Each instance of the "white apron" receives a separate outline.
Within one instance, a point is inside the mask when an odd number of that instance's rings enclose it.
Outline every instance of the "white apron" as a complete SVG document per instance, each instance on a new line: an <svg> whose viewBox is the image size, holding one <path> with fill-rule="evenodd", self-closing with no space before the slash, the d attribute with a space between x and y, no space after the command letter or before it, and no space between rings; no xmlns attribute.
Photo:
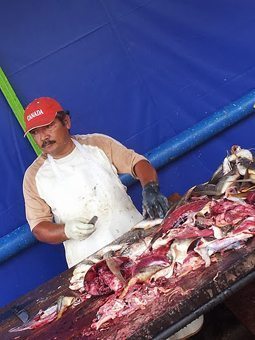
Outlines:
<svg viewBox="0 0 255 340"><path fill-rule="evenodd" d="M72 240L68 240L64 242L65 251L68 267L71 267L111 242L129 230L134 225L143 219L142 215L137 211L119 178L116 170L102 150L96 147L86 145L82 145L75 140L73 140L76 147L71 154L61 159L54 159L48 154L49 170L54 173L52 183L48 184L48 190L42 190L46 186L41 186L40 195L48 204L51 208L56 223L64 223L69 220L75 220L81 217L85 218L89 221L94 215L98 216L98 220L96 223L96 231L85 240L81 241ZM43 180L47 181L47 175Z"/></svg>

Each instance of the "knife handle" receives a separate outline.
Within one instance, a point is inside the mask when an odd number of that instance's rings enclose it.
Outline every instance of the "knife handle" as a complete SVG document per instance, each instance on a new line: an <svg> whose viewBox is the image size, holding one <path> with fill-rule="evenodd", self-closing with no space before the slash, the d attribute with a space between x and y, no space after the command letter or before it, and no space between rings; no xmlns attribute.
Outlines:
<svg viewBox="0 0 255 340"><path fill-rule="evenodd" d="M88 224L92 224L95 225L96 221L97 223L98 217L99 216L93 216L88 223Z"/></svg>

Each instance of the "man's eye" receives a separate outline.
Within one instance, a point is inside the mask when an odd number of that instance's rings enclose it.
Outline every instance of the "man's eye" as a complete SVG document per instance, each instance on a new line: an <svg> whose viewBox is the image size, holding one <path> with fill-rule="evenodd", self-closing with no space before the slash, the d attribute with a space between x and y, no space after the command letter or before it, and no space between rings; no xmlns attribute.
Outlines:
<svg viewBox="0 0 255 340"><path fill-rule="evenodd" d="M47 126L45 127L48 128L52 128L54 126L54 122L53 122Z"/></svg>

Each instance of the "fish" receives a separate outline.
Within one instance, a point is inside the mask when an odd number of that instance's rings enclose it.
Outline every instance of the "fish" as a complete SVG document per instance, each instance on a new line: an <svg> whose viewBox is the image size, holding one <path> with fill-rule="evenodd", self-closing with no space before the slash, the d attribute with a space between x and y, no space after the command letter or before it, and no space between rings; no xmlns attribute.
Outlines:
<svg viewBox="0 0 255 340"><path fill-rule="evenodd" d="M75 297L71 296L60 296L57 301L57 316L56 318L57 320L61 318L63 314L67 309L70 306L74 303L75 299Z"/></svg>
<svg viewBox="0 0 255 340"><path fill-rule="evenodd" d="M240 175L236 168L234 168L220 178L217 184L208 183L208 182L198 185L194 188L193 193L194 194L204 195L211 196L220 196L224 194L229 187L233 185Z"/></svg>
<svg viewBox="0 0 255 340"><path fill-rule="evenodd" d="M170 263L168 258L166 256L158 255L148 255L150 256L146 256L141 259L133 266L132 271L132 275L126 286L124 288L119 297L121 299L123 299L132 286L133 286L138 282L140 283L149 280L152 276L154 274L163 268L169 266Z"/></svg>
<svg viewBox="0 0 255 340"><path fill-rule="evenodd" d="M87 272L84 278L84 285L85 291L89 294L94 296L98 296L108 294L117 291L121 290L125 285L126 280L130 280L129 279L131 275L131 270L133 262L130 258L121 256L110 258L113 260L111 269L108 267L106 259L102 260L91 267ZM121 279L118 278L121 277Z"/></svg>
<svg viewBox="0 0 255 340"><path fill-rule="evenodd" d="M213 185L217 184L221 177L222 178L224 176L223 165L221 164L216 170L213 174L211 178L209 179L208 183L211 184L215 184ZM231 170L230 168L229 171Z"/></svg>
<svg viewBox="0 0 255 340"><path fill-rule="evenodd" d="M60 319L65 311L76 302L77 298L70 296L60 296L56 302L45 310L40 309L36 315L31 319L30 319L22 325L17 327L12 328L8 331L10 332L17 332L29 329L34 329L39 328L55 320Z"/></svg>
<svg viewBox="0 0 255 340"><path fill-rule="evenodd" d="M126 284L126 281L123 276L120 269L121 262L117 260L119 259L110 256L106 256L105 259L107 265L110 270L115 277L117 277L120 282L124 285Z"/></svg>
<svg viewBox="0 0 255 340"><path fill-rule="evenodd" d="M17 332L29 329L34 329L39 328L51 322L56 319L57 315L57 304L55 304L45 309L47 310L39 310L39 312L31 319L27 322L20 326L11 328L8 332Z"/></svg>
<svg viewBox="0 0 255 340"><path fill-rule="evenodd" d="M142 307L136 299L129 310L129 297L136 292L145 289L151 292L157 290L164 294L157 285L157 280L163 277L167 279L186 275L191 271L196 270L202 266L209 266L212 261L217 261L216 257L210 258L214 253L238 249L244 246L245 242L255 234L255 208L253 204L255 200L255 192L252 188L252 180L255 184L255 167L249 172L249 168L253 166L253 157L250 151L242 148L238 145L232 145L231 154L226 157L208 182L190 188L183 197L174 203L161 223L157 226L155 231L143 240L142 237L134 239L133 243L124 245L120 251L121 255L131 256L134 263L131 273L126 285L112 296L100 309L99 320L92 324L92 328L100 329L101 325L117 317L131 313ZM238 195L235 202L234 196L245 192L243 201L239 201ZM247 200L246 189L250 194L250 204Z"/></svg>
<svg viewBox="0 0 255 340"><path fill-rule="evenodd" d="M91 266L95 264L95 262L91 260L87 259L84 259L84 260L77 264L74 269L72 275L71 279L70 277L70 282L69 289L71 289L73 291L78 291L83 292L84 288L84 278L86 274L86 273L91 267Z"/></svg>
<svg viewBox="0 0 255 340"><path fill-rule="evenodd" d="M152 240L152 236L148 236L144 238L142 238L138 241L130 244L128 243L122 248L120 252L120 256L127 256L132 259L135 259L143 254L144 254L147 252L149 252L149 248L151 240Z"/></svg>
<svg viewBox="0 0 255 340"><path fill-rule="evenodd" d="M167 253L168 258L171 258L171 264L168 266L156 272L150 279L155 281L160 278L164 277L168 279L173 275L174 271L175 264L178 263L183 264L184 261L187 256L188 249L193 242L194 242L194 238L188 238L184 239L175 239L171 245L168 254Z"/></svg>
<svg viewBox="0 0 255 340"><path fill-rule="evenodd" d="M95 262L99 262L97 261L103 259L103 258L106 253L119 251L125 245L121 243L119 244L111 244L104 247L98 251L96 253L89 256L88 259L93 261Z"/></svg>
<svg viewBox="0 0 255 340"><path fill-rule="evenodd" d="M176 209L170 214L167 215L163 222L161 227L162 227L163 232L167 232L170 229L174 228L176 224L177 224L179 220L191 213L197 213L204 208L204 206L208 203L209 199L207 198L205 199L198 200L191 202L190 202Z"/></svg>
<svg viewBox="0 0 255 340"><path fill-rule="evenodd" d="M242 242L247 240L247 239L252 237L252 234L240 233L232 236L226 237L222 239L218 239L207 242L203 237L200 242L194 249L194 251L200 255L204 261L205 263L205 267L209 267L211 262L210 257L212 255L217 252L220 252L225 251L231 249L235 249L239 248L242 244Z"/></svg>
<svg viewBox="0 0 255 340"><path fill-rule="evenodd" d="M191 202L185 204L177 208L173 211L170 213L168 212L166 216L159 227L159 228L153 236L150 242L148 249L152 250L154 244L158 238L163 237L167 234L169 230L173 228L186 218L190 213L197 213L208 203L209 199L207 198L205 199L201 199Z"/></svg>

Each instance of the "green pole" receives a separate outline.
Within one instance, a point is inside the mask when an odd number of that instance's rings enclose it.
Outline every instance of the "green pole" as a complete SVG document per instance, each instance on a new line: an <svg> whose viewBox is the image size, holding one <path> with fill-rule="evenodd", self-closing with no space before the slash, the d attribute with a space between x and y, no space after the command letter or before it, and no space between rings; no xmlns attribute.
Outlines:
<svg viewBox="0 0 255 340"><path fill-rule="evenodd" d="M25 124L23 116L24 114L24 110L12 87L3 71L1 67L0 68L0 88L4 96L12 110L19 123L24 131L25 131ZM41 154L41 150L37 145L32 137L28 132L27 137L29 141L37 155L37 156Z"/></svg>

